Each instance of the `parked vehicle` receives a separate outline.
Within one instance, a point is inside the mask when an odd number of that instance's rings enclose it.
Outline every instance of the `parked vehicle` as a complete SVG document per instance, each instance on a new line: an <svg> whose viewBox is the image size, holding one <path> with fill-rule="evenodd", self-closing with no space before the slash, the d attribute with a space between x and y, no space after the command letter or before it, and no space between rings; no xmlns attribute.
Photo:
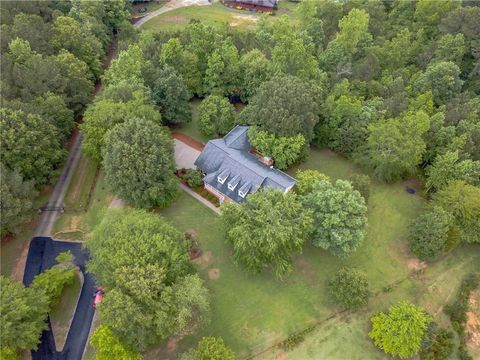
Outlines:
<svg viewBox="0 0 480 360"><path fill-rule="evenodd" d="M105 292L103 287L96 287L96 289L93 295L94 297L94 301L93 306L95 309L97 305L101 302L103 297L105 296Z"/></svg>

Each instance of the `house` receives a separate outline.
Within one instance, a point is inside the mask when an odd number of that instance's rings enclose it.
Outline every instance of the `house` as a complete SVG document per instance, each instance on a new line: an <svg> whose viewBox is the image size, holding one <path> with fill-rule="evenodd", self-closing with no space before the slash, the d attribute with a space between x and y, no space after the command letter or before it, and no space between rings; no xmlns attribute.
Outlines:
<svg viewBox="0 0 480 360"><path fill-rule="evenodd" d="M286 193L295 185L297 180L272 166L273 162L270 158L264 157L253 149L248 139L248 126L236 126L223 138L209 141L200 155L194 163L204 174L204 188L218 198L220 203L231 201L242 203L248 195L255 192L262 187L280 189Z"/></svg>
<svg viewBox="0 0 480 360"><path fill-rule="evenodd" d="M267 12L271 13L277 6L278 0L220 0L224 5L233 8L239 8L251 11L256 11Z"/></svg>

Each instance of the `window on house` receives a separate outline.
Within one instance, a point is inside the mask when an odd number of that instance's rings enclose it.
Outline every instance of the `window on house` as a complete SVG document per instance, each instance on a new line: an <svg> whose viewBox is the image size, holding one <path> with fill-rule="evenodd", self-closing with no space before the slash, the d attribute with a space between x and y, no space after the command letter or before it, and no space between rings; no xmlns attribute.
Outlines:
<svg viewBox="0 0 480 360"><path fill-rule="evenodd" d="M228 189L232 191L234 191L240 181L240 177L239 175L235 175L229 182L228 185Z"/></svg>
<svg viewBox="0 0 480 360"><path fill-rule="evenodd" d="M224 184L229 175L229 174L228 170L225 170L221 172L217 177L217 181L222 184Z"/></svg>

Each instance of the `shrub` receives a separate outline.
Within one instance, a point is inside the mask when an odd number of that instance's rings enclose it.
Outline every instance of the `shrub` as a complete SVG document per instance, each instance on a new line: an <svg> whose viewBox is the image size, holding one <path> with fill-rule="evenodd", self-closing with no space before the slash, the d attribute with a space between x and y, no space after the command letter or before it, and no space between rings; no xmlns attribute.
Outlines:
<svg viewBox="0 0 480 360"><path fill-rule="evenodd" d="M312 332L315 328L312 326L297 333L291 335L281 343L281 346L284 350L289 351L293 350L293 349L299 345L305 340L305 336Z"/></svg>
<svg viewBox="0 0 480 360"><path fill-rule="evenodd" d="M439 328L438 324L434 322L430 323L426 334L422 342L421 348L419 353L421 360L448 360L454 349L453 333L445 329Z"/></svg>
<svg viewBox="0 0 480 360"><path fill-rule="evenodd" d="M351 174L349 181L351 182L352 186L355 190L359 191L362 196L365 200L366 204L367 203L370 195L370 189L371 181L369 176L368 175L358 174L353 174L352 176Z"/></svg>
<svg viewBox="0 0 480 360"><path fill-rule="evenodd" d="M298 170L295 175L297 182L295 187L296 191L299 195L305 195L310 192L311 192L315 183L320 180L330 181L330 178L326 175L323 174L316 170L306 169L308 170Z"/></svg>
<svg viewBox="0 0 480 360"><path fill-rule="evenodd" d="M198 170L188 169L185 175L185 179L188 184L191 188L195 188L199 187L203 184L202 175L201 171Z"/></svg>
<svg viewBox="0 0 480 360"><path fill-rule="evenodd" d="M372 329L369 335L373 340L376 346L383 350L385 353L405 359L413 356L419 352L422 340L426 332L431 319L423 310L408 302L402 302L399 304L391 307L388 313L380 313L371 318Z"/></svg>
<svg viewBox="0 0 480 360"><path fill-rule="evenodd" d="M364 275L353 269L343 268L336 273L329 283L329 290L330 296L334 302L348 309L355 309L367 304L369 295L368 283Z"/></svg>
<svg viewBox="0 0 480 360"><path fill-rule="evenodd" d="M438 206L433 206L425 209L413 222L410 227L409 244L412 253L419 258L423 260L432 259L448 248L452 248L455 244L449 241L449 233L452 221L452 218L450 214L442 208Z"/></svg>

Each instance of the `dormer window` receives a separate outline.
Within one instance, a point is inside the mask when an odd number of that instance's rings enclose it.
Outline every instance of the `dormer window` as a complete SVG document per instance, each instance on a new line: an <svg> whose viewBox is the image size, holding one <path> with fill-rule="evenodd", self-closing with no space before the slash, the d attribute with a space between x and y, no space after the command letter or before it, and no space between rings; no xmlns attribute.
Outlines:
<svg viewBox="0 0 480 360"><path fill-rule="evenodd" d="M234 191L236 187L240 181L240 175L235 175L228 183L228 189L232 191Z"/></svg>
<svg viewBox="0 0 480 360"><path fill-rule="evenodd" d="M240 187L239 191L238 189L238 194L241 198L245 198L248 193L249 192L251 188L251 184L249 183L247 183Z"/></svg>
<svg viewBox="0 0 480 360"><path fill-rule="evenodd" d="M217 181L222 184L224 184L229 175L229 171L227 170L223 170L217 177Z"/></svg>

